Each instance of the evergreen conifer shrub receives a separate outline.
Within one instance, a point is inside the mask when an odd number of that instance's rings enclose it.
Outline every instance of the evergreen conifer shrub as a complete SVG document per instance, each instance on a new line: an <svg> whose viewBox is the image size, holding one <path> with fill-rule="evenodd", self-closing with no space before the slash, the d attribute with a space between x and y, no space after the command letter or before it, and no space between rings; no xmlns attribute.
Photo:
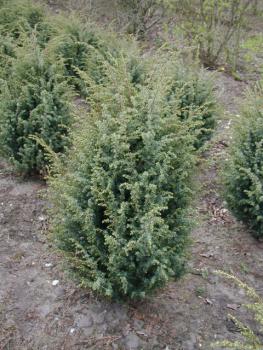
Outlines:
<svg viewBox="0 0 263 350"><path fill-rule="evenodd" d="M8 36L4 36L0 34L0 77L1 79L5 79L9 76L12 64L12 62L16 55L16 46L12 38Z"/></svg>
<svg viewBox="0 0 263 350"><path fill-rule="evenodd" d="M201 147L205 142L210 139L216 124L217 104L214 94L213 80L206 74L204 70L197 72L194 70L186 69L181 65L176 65L172 71L172 79L173 81L171 89L168 95L168 101L171 101L173 98L180 99L180 117L182 121L184 121L190 118L194 121L192 131L196 138L194 144L197 149Z"/></svg>
<svg viewBox="0 0 263 350"><path fill-rule="evenodd" d="M41 173L50 162L46 157L45 151L36 138L45 143L53 152L58 153L63 152L68 144L68 128L71 124L71 119L68 88L64 81L63 72L57 65L52 65L38 47L34 48L32 46L29 48L23 48L14 62L11 69L11 73L1 92L0 109L0 133L2 150L5 155L10 158L21 172L26 174Z"/></svg>
<svg viewBox="0 0 263 350"><path fill-rule="evenodd" d="M107 80L106 65L113 65L123 56L128 59L127 66L129 69L129 76L134 85L143 84L147 73L146 68L145 61L141 59L138 48L134 40L124 40L110 33L105 33L95 26L88 23L83 23L79 17L72 17L67 22L63 16L57 20L55 27L58 33L49 44L48 49L55 62L58 59L62 59L65 68L66 76L70 84L75 88L78 93L84 97L89 97L92 93L92 87L94 83L98 84L106 84Z"/></svg>
<svg viewBox="0 0 263 350"><path fill-rule="evenodd" d="M30 37L33 33L37 39L37 41L40 46L44 46L50 39L54 33L54 29L51 24L47 19L46 15L45 10L42 6L32 2L31 0L9 0L3 2L0 7L0 31L1 35L11 37L21 46L26 37Z"/></svg>
<svg viewBox="0 0 263 350"><path fill-rule="evenodd" d="M122 40L116 38L112 35L105 33L88 23L83 23L78 17L71 17L69 23L63 18L57 21L57 29L59 34L55 36L49 46L49 50L54 60L61 59L64 65L66 74L70 84L84 97L91 95L90 87L93 83L100 84L106 83L107 76L105 67L109 64L114 64L115 60L125 54L127 59L129 59L128 66L131 74L129 76L135 85L142 84L145 78L146 70L142 61L138 57L136 45L131 40L127 43Z"/></svg>
<svg viewBox="0 0 263 350"><path fill-rule="evenodd" d="M224 177L226 188L225 196L230 208L236 214L237 218L243 221L251 228L257 238L263 237L263 88L261 83L254 93L250 94L247 104L244 108L241 116L235 127L233 142L231 146L230 158L228 162Z"/></svg>
<svg viewBox="0 0 263 350"><path fill-rule="evenodd" d="M158 287L162 287L169 279L180 275L184 269L185 253L189 223L187 212L191 190L191 174L194 167L193 142L188 123L182 123L179 118L180 110L180 103L174 99L172 106L167 104L167 85L159 77L153 89L145 85L138 88L132 83L128 67L119 62L118 70L114 67L108 67L108 83L105 87L97 86L96 101L91 107L91 113L83 126L73 133L73 146L67 157L66 164L54 168L56 173L50 181L50 195L52 204L53 233L56 243L67 259L71 269L82 285L90 288L104 295L115 298L141 298Z"/></svg>
<svg viewBox="0 0 263 350"><path fill-rule="evenodd" d="M91 26L86 23L82 23L77 17L71 17L70 23L67 23L64 18L57 23L58 28L58 35L55 36L50 46L50 50L55 60L62 59L65 69L66 76L68 77L69 81L82 95L87 96L88 94L87 88L79 72L82 71L89 75L91 80L101 83L104 77L104 72L103 61L109 59L109 48L95 31L91 29Z"/></svg>

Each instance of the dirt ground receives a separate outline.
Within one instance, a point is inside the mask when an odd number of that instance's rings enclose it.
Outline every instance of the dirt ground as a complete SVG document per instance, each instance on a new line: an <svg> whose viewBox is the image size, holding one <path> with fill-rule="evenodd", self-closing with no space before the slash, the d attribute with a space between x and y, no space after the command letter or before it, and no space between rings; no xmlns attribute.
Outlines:
<svg viewBox="0 0 263 350"><path fill-rule="evenodd" d="M0 350L31 350L107 349L140 350L167 349L181 350L210 349L211 342L221 339L238 339L240 335L233 322L229 319L228 314L233 314L246 323L251 324L251 316L241 304L247 301L244 292L213 272L218 269L233 273L263 294L263 244L255 240L241 223L237 223L231 214L227 211L219 193L220 185L218 180L219 166L223 158L231 132L230 122L238 111L236 97L241 96L246 85L222 74L218 76L218 95L225 109L210 147L201 161L199 179L201 185L199 198L196 202L196 212L197 226L191 234L192 242L190 253L189 273L178 281L173 281L156 295L140 303L127 305L109 301L94 296L90 291L78 288L62 271L60 258L53 250L47 236L47 218L45 212L46 204L42 196L45 191L45 183L38 181L23 181L12 174L12 170L5 162L0 162L0 329Z"/></svg>

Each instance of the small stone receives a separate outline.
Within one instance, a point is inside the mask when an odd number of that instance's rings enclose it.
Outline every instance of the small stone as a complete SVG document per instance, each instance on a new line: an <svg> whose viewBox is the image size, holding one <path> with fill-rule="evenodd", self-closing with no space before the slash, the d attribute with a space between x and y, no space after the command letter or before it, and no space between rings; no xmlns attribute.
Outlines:
<svg viewBox="0 0 263 350"><path fill-rule="evenodd" d="M93 319L92 316L86 315L81 315L77 320L77 326L80 328L87 328L92 327L93 323Z"/></svg>
<svg viewBox="0 0 263 350"><path fill-rule="evenodd" d="M211 305L213 305L213 302L208 298L205 299L206 304Z"/></svg>
<svg viewBox="0 0 263 350"><path fill-rule="evenodd" d="M59 284L59 280L53 280L52 282L52 286L57 286Z"/></svg>
<svg viewBox="0 0 263 350"><path fill-rule="evenodd" d="M53 264L51 263L45 263L45 267L49 268L53 266Z"/></svg>
<svg viewBox="0 0 263 350"><path fill-rule="evenodd" d="M213 253L202 253L204 254L200 254L200 256L207 258L213 257Z"/></svg>
<svg viewBox="0 0 263 350"><path fill-rule="evenodd" d="M140 339L136 334L132 333L131 333L125 337L125 345L126 345L128 349L135 349L139 348L140 344Z"/></svg>
<svg viewBox="0 0 263 350"><path fill-rule="evenodd" d="M240 307L240 305L234 304L227 304L227 308L228 308L235 311Z"/></svg>
<svg viewBox="0 0 263 350"><path fill-rule="evenodd" d="M145 337L149 337L148 336L145 332L141 331L139 331L135 332L139 335L141 335Z"/></svg>
<svg viewBox="0 0 263 350"><path fill-rule="evenodd" d="M76 330L75 328L71 328L70 330L70 334L74 334Z"/></svg>
<svg viewBox="0 0 263 350"><path fill-rule="evenodd" d="M95 317L94 322L98 325L102 325L105 321L106 314L105 311L101 313L96 315L96 319Z"/></svg>

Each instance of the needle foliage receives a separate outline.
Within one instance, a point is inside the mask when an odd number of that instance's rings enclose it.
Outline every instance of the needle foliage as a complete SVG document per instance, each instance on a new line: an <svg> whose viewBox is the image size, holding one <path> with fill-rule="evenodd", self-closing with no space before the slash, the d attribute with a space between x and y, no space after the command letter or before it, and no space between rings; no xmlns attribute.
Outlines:
<svg viewBox="0 0 263 350"><path fill-rule="evenodd" d="M228 162L224 178L227 191L225 195L229 205L238 218L248 225L257 238L263 237L263 85L259 84L255 91L250 93L240 118L235 127L234 134L234 139L231 146L229 163Z"/></svg>
<svg viewBox="0 0 263 350"><path fill-rule="evenodd" d="M71 124L72 119L70 109L70 96L68 87L63 78L63 72L59 66L50 63L48 59L38 46L34 47L30 46L30 48L25 47L20 50L10 69L10 75L7 81L3 82L0 105L0 121L1 147L4 155L11 159L19 171L25 174L29 174L40 173L44 171L49 162L44 149L36 139L37 138L46 144L53 152L58 153L63 152L68 143L68 129Z"/></svg>
<svg viewBox="0 0 263 350"><path fill-rule="evenodd" d="M93 104L89 118L79 130L73 133L73 146L67 157L66 163L56 169L57 174L51 180L51 196L53 219L53 234L58 247L64 254L73 272L81 284L109 297L118 298L141 298L183 272L186 257L185 250L189 225L187 210L191 193L191 175L194 167L193 142L188 123L182 123L179 118L180 110L180 101L174 100L172 106L167 104L167 81L156 79L151 86L147 84L138 88L132 82L125 57L107 68L108 86L95 86L96 103Z"/></svg>

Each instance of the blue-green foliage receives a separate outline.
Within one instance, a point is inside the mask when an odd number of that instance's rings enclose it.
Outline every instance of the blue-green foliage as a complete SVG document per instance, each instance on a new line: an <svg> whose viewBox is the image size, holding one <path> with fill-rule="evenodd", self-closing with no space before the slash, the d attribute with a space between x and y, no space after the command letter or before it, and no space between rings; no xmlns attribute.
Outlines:
<svg viewBox="0 0 263 350"><path fill-rule="evenodd" d="M50 39L54 32L51 23L47 21L44 8L41 6L36 4L29 0L9 0L3 2L0 7L0 31L1 35L13 38L18 45L22 45L26 37L31 37L33 34L37 39L37 41L40 46L44 46Z"/></svg>
<svg viewBox="0 0 263 350"><path fill-rule="evenodd" d="M141 298L155 289L164 285L169 279L180 275L184 269L185 257L185 249L189 224L186 213L191 192L191 175L194 165L192 144L193 142L188 123L182 123L177 116L178 102L174 100L173 105L167 105L167 83L158 78L152 89L146 86L135 87L130 78L127 66L116 69L109 66L107 74L108 83L105 87L97 86L96 99L97 103L92 106L91 114L79 130L73 134L73 149L68 155L66 164L57 170L57 175L52 178L50 192L52 205L54 238L60 249L68 259L72 270L79 279L81 284L109 297L120 297Z"/></svg>
<svg viewBox="0 0 263 350"><path fill-rule="evenodd" d="M253 231L256 237L263 237L263 88L260 84L255 92L249 98L235 129L234 141L231 147L230 157L225 174L226 196L229 206L239 219L243 220Z"/></svg>
<svg viewBox="0 0 263 350"><path fill-rule="evenodd" d="M39 48L30 46L30 48L23 48L13 63L8 81L5 82L2 88L0 107L0 126L1 146L4 155L10 158L21 172L28 174L42 172L49 163L45 155L45 151L41 145L32 136L38 138L43 142L55 153L63 152L68 143L67 135L69 127L71 123L68 88L64 81L63 72L58 66L51 64Z"/></svg>
<svg viewBox="0 0 263 350"><path fill-rule="evenodd" d="M205 141L209 140L212 134L216 124L217 106L213 90L213 82L204 71L196 72L188 69L184 69L182 65L175 67L174 72L172 76L174 80L168 96L168 102L174 98L180 101L180 117L182 121L188 120L190 118L194 121L192 131L196 137L195 144L194 142L195 148L199 148L203 145Z"/></svg>
<svg viewBox="0 0 263 350"><path fill-rule="evenodd" d="M120 55L119 45L112 45L97 31L75 17L68 19L61 15L48 22L45 9L29 0L12 1L2 1L0 8L0 52L1 104L0 108L1 140L1 149L4 156L11 158L21 171L28 174L42 171L49 162L45 157L45 153L40 143L45 144L55 152L62 152L68 142L66 138L70 118L68 109L69 105L66 82L74 86L83 96L88 96L90 83L104 84L106 78L105 71L105 65L112 64L115 56ZM136 56L126 55L130 57L128 65L131 78L135 86L142 81L143 71L143 65ZM39 143L31 137L33 136L39 138Z"/></svg>
<svg viewBox="0 0 263 350"><path fill-rule="evenodd" d="M15 58L16 54L16 46L12 38L8 36L4 36L0 34L0 77L1 79L5 79L9 76L13 60Z"/></svg>
<svg viewBox="0 0 263 350"><path fill-rule="evenodd" d="M69 79L71 84L80 92L84 95L87 95L86 87L79 74L80 71L90 74L92 79L99 83L101 83L103 79L103 62L106 58L108 49L105 43L91 30L90 26L84 24L74 18L68 23L63 23L63 27L60 34L54 38L53 43L51 43L53 52L57 58L63 59L66 75Z"/></svg>
<svg viewBox="0 0 263 350"><path fill-rule="evenodd" d="M60 24L60 34L51 42L50 49L56 59L61 59L64 64L66 75L71 83L81 95L86 96L90 95L90 83L81 76L83 74L97 84L104 84L106 78L105 65L109 64L113 64L114 60L121 55L125 51L117 44L117 40L109 35L103 35L98 31L92 29L90 24L85 24L75 17L70 19L69 23L62 20ZM126 54L129 59L129 69L131 73L130 77L135 85L143 82L145 74L144 66L135 55Z"/></svg>

